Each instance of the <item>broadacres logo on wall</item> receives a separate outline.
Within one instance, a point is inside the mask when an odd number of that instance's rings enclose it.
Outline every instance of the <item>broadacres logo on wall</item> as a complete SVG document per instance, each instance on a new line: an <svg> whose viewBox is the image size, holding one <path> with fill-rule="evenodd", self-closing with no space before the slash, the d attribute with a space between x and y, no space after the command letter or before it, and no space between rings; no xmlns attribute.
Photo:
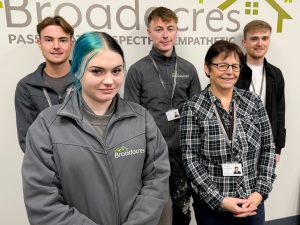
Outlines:
<svg viewBox="0 0 300 225"><path fill-rule="evenodd" d="M244 14L247 15L255 15L257 16L262 14L263 13L259 13L259 8L260 8L262 4L267 4L273 11L273 12L277 14L277 32L281 33L282 32L283 22L284 19L292 19L292 17L274 0L267 0L263 1L255 0L246 0L248 1L243 1L244 3ZM216 7L223 11L227 9L227 8L234 7L234 3L239 2L236 0L226 0L221 4ZM292 0L284 0L285 3L292 3ZM202 2L203 4L203 0L199 0L200 5Z"/></svg>
<svg viewBox="0 0 300 225"><path fill-rule="evenodd" d="M132 156L138 154L143 154L145 153L145 149L128 149L130 148L123 146L119 146L121 147L117 147L114 151L115 155L115 158L118 158Z"/></svg>
<svg viewBox="0 0 300 225"><path fill-rule="evenodd" d="M83 31L92 30L104 31L111 34L120 44L131 45L150 45L151 42L146 32L147 17L152 10L158 5L164 5L171 8L179 16L177 45L210 45L219 39L234 41L238 33L241 33L241 22L251 20L256 16L263 15L273 13L277 15L277 21L268 21L280 33L284 31L284 24L287 19L293 19L275 0L228 0L224 1L216 0L186 0L191 2L185 4L185 7L181 7L183 1L170 0L153 0L153 6L146 5L142 0L132 0L114 1L104 0L100 3L96 0L83 1L69 0L62 1L58 0L17 0L19 1L0 0L0 12L5 20L0 23L0 26L8 28L0 35L7 35L7 44L33 44L37 36L35 33L35 26L45 17L51 15L62 15L74 28L76 32L75 40ZM287 3L292 3L292 0L283 0ZM171 7L169 6L172 1Z"/></svg>

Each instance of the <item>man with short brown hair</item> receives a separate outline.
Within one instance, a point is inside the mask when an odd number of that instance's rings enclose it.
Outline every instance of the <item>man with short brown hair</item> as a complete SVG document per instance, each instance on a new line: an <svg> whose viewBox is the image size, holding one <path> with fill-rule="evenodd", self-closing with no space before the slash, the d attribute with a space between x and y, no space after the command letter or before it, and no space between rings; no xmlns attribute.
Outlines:
<svg viewBox="0 0 300 225"><path fill-rule="evenodd" d="M70 73L70 63L69 59L73 45L73 40L74 30L71 25L60 16L55 16L53 17L48 17L41 21L37 26L37 32L39 36L37 40L37 43L45 59L45 62L41 63L35 71L20 80L17 85L15 95L15 106L19 144L23 152L25 152L25 140L27 131L29 127L41 111L50 106L62 103L66 96L70 94L72 88L73 79Z"/></svg>

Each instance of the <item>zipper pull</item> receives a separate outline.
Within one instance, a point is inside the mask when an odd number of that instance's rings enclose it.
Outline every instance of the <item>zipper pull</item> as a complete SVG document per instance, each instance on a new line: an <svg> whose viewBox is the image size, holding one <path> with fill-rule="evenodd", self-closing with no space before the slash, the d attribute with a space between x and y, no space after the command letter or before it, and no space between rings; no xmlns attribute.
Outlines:
<svg viewBox="0 0 300 225"><path fill-rule="evenodd" d="M63 103L62 102L62 96L60 95L58 96L59 100L59 104Z"/></svg>

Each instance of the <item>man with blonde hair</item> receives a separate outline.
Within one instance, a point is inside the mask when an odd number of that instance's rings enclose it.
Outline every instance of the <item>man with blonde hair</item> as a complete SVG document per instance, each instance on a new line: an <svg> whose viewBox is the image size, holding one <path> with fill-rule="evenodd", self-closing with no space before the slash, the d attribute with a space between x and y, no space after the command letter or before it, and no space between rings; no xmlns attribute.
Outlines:
<svg viewBox="0 0 300 225"><path fill-rule="evenodd" d="M284 79L281 70L268 62L265 57L270 45L270 38L272 27L267 22L260 20L255 20L248 23L244 28L244 38L242 42L243 45L246 50L246 59L242 68L239 79L236 84L237 87L247 90L249 90L259 95L263 102L267 112L272 128L273 135L276 147L276 162L278 163L280 159L281 149L284 148L286 139L285 118L285 110Z"/></svg>
<svg viewBox="0 0 300 225"><path fill-rule="evenodd" d="M191 193L190 188L182 162L182 158L179 143L179 127L180 115L183 104L194 95L200 93L200 82L195 68L191 63L180 57L176 54L174 46L176 42L178 18L172 10L164 7L157 7L149 14L148 21L148 34L153 42L153 46L149 54L131 66L129 69L125 83L124 94L125 99L136 102L148 109L154 118L168 145L171 173L169 181L173 212L173 224L186 225L190 223L190 212L189 208Z"/></svg>

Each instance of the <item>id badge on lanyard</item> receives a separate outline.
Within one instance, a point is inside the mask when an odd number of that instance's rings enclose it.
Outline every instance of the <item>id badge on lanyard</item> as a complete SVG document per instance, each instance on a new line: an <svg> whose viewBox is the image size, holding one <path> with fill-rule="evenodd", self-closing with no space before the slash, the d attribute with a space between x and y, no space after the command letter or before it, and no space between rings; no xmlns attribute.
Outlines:
<svg viewBox="0 0 300 225"><path fill-rule="evenodd" d="M236 135L236 120L237 122L236 113L236 104L234 101L233 106L233 114L232 133L231 141L230 138L228 136L224 126L221 119L218 111L215 105L213 103L213 109L216 115L218 121L220 125L222 132L225 137L226 141L227 144L230 145L232 151L235 141ZM224 163L222 164L222 168L223 176L243 176L242 164L237 162L227 162L229 163Z"/></svg>
<svg viewBox="0 0 300 225"><path fill-rule="evenodd" d="M175 120L180 118L179 110L177 109L172 108L172 102L174 95L176 86L177 72L177 57L175 60L175 68L174 77L173 86L171 94L168 91L162 78L155 61L151 54L149 54L149 56L157 72L159 80L160 80L162 86L166 92L170 99L171 103L171 109L166 112L167 120L170 121Z"/></svg>
<svg viewBox="0 0 300 225"><path fill-rule="evenodd" d="M243 176L242 165L241 163L224 163L223 165L222 163L222 168L223 176Z"/></svg>
<svg viewBox="0 0 300 225"><path fill-rule="evenodd" d="M179 110L177 109L172 109L166 112L167 120L170 121L175 120L180 118Z"/></svg>

